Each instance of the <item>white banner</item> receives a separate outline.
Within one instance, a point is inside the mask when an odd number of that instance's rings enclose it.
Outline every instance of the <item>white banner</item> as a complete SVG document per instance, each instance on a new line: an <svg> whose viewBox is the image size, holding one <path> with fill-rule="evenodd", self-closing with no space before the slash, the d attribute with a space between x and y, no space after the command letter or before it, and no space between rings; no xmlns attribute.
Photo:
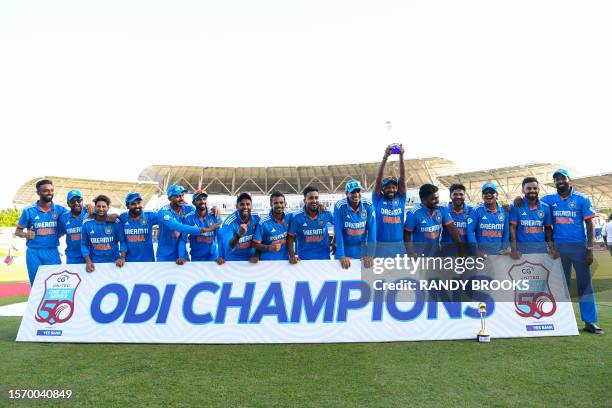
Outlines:
<svg viewBox="0 0 612 408"><path fill-rule="evenodd" d="M251 264L244 262L230 262L223 264L190 262L180 267L172 263L127 263L122 269L110 264L97 264L95 272L87 274L84 265L43 266L39 269L16 340L32 342L187 343L297 343L364 342L464 339L474 339L481 325L477 302L435 302L419 296L417 277L405 276L418 288L410 293L412 301L400 300L398 296L375 296L381 282L368 283L362 280L359 262L354 262L350 270L342 270L337 261L303 261L294 266L282 261ZM560 262L546 257L513 261L509 257L495 256L487 260L489 276L496 274L495 279L530 279L538 289L516 289L515 301L496 302L482 290L487 309L486 327L492 338L578 335L572 303L556 295L566 289Z"/></svg>

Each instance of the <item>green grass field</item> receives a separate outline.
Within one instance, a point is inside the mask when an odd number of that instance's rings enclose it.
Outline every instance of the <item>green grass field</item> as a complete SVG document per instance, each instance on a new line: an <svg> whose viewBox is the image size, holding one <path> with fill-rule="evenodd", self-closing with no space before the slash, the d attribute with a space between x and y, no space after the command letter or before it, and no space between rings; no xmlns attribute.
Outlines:
<svg viewBox="0 0 612 408"><path fill-rule="evenodd" d="M143 406L389 406L612 406L612 304L610 300L612 273L612 261L608 255L598 254L595 286L598 291L600 324L609 332L601 337L586 333L570 337L519 339L493 339L491 344L479 344L474 341L445 341L355 344L285 345L151 345L19 344L14 342L20 318L0 318L0 382L2 390L0 405L6 404L7 389L69 388L73 390L78 406Z"/></svg>

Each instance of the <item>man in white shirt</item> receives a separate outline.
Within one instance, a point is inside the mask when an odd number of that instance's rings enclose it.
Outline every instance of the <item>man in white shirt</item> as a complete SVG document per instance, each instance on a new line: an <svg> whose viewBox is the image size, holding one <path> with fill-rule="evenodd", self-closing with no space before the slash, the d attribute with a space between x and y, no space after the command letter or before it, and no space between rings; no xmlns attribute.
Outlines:
<svg viewBox="0 0 612 408"><path fill-rule="evenodd" d="M612 213L609 217L608 222L603 226L602 230L602 234L605 246L606 244L609 251L611 256L612 256Z"/></svg>

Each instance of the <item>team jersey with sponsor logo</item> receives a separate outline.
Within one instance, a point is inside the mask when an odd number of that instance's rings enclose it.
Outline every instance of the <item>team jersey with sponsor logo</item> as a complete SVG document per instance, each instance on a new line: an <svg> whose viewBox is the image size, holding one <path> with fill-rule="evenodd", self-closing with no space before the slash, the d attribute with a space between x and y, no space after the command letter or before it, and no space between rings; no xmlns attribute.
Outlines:
<svg viewBox="0 0 612 408"><path fill-rule="evenodd" d="M142 211L138 218L131 218L129 212L125 212L120 215L126 242L127 251L126 260L130 262L155 262L153 246L153 226L158 224L158 213L150 211Z"/></svg>
<svg viewBox="0 0 612 408"><path fill-rule="evenodd" d="M74 216L71 211L67 211L59 217L59 231L60 235L65 235L66 245L65 255L69 259L82 258L81 247L82 224L88 213L83 209L78 216Z"/></svg>
<svg viewBox="0 0 612 408"><path fill-rule="evenodd" d="M189 241L191 260L198 261L203 260L210 261L215 260L218 256L218 237L219 227L218 229L197 235L182 234L179 246L179 256L184 259L187 259L186 242ZM183 222L187 225L191 225L200 228L209 228L216 224L221 222L221 218L208 210L202 218L196 211L187 215Z"/></svg>
<svg viewBox="0 0 612 408"><path fill-rule="evenodd" d="M288 253L286 241L287 233L291 219L291 213L285 213L283 219L279 222L270 210L270 213L266 216L261 218L260 221L255 230L253 241L265 245L270 245L274 243L281 244L280 250L276 252L272 251L262 251L259 256L261 260L288 260Z"/></svg>
<svg viewBox="0 0 612 408"><path fill-rule="evenodd" d="M83 257L90 256L92 262L97 263L107 263L116 261L119 257L121 251L125 251L125 239L121 222L118 218L113 224L105 221L99 222L94 219L85 219L82 225L81 252Z"/></svg>
<svg viewBox="0 0 612 408"><path fill-rule="evenodd" d="M18 226L23 228L32 229L35 233L35 237L26 241L27 248L35 249L51 249L59 247L59 236L58 221L59 217L68 211L65 207L52 202L49 210L45 212L40 207L38 201L24 208L18 222Z"/></svg>
<svg viewBox="0 0 612 408"><path fill-rule="evenodd" d="M446 208L438 205L434 211L420 204L407 211L404 228L412 233L411 238L412 242L417 243L421 243L436 244L440 242L441 234L444 227L454 222Z"/></svg>
<svg viewBox="0 0 612 408"><path fill-rule="evenodd" d="M565 198L560 196L559 193L547 195L541 198L541 201L549 205L552 213L553 231L553 240L557 243L582 243L586 242L586 236L584 220L592 218L596 215L593 207L589 198L581 193L576 191L572 188L569 194Z"/></svg>
<svg viewBox="0 0 612 408"><path fill-rule="evenodd" d="M261 217L257 213L252 213L247 226L247 230L239 239L235 247L231 248L229 244L231 239L235 236L243 222L238 211L236 211L226 218L221 227L221 234L223 245L223 251L224 259L228 261L247 261L255 252L251 245L257 224L259 223Z"/></svg>
<svg viewBox="0 0 612 408"><path fill-rule="evenodd" d="M503 207L497 204L495 209L491 211L481 203L472 210L468 219L468 225L467 234L469 243L476 244L478 248L487 254L494 254L509 247L509 214Z"/></svg>
<svg viewBox="0 0 612 408"><path fill-rule="evenodd" d="M159 210L157 218L159 226L157 254L157 261L175 261L178 257L178 246L181 234L186 233L195 235L200 233L200 229L193 226L183 224L183 220L186 215L196 210L192 205L181 205L178 212L174 211L169 203Z"/></svg>
<svg viewBox="0 0 612 408"><path fill-rule="evenodd" d="M376 217L376 229L377 227L376 238L377 242L403 242L403 227L405 216L405 209L407 197L406 193L401 194L397 193L392 199L388 199L382 192L378 195L374 190L372 193L372 202L374 206Z"/></svg>
<svg viewBox="0 0 612 408"><path fill-rule="evenodd" d="M523 198L523 204L521 208L511 205L510 224L516 225L516 240L519 251L526 253L544 253L547 249L545 238L545 231L544 227L552 225L552 220L551 209L547 204L540 201L533 207L530 206L525 198Z"/></svg>
<svg viewBox="0 0 612 408"><path fill-rule="evenodd" d="M351 207L346 198L337 201L334 207L334 234L336 242L336 249L335 258L338 259L347 256L355 258L361 254L361 243L368 243L369 255L373 255L376 239L376 215L374 207L370 201L362 199L355 210ZM360 250L355 249L348 252L346 247L356 247Z"/></svg>
<svg viewBox="0 0 612 408"><path fill-rule="evenodd" d="M462 210L458 212L453 208L452 203L449 203L447 209L450 216L453 219L455 228L457 229L459 236L462 242L467 242L467 223L471 210L472 212L473 207L465 203ZM442 242L447 243L453 242L452 237L448 230L449 229L444 229L442 235Z"/></svg>
<svg viewBox="0 0 612 408"><path fill-rule="evenodd" d="M293 214L289 226L288 234L295 236L297 245L297 254L301 260L330 260L330 248L328 224L333 224L333 214L329 211L318 212L316 216L311 218L303 208Z"/></svg>

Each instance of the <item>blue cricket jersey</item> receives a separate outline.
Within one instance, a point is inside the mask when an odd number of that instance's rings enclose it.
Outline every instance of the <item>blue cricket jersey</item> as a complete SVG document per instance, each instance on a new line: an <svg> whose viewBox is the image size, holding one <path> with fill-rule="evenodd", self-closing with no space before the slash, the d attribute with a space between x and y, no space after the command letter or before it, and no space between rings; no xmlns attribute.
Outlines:
<svg viewBox="0 0 612 408"><path fill-rule="evenodd" d="M473 209L468 219L468 242L476 245L478 249L489 255L497 253L508 248L509 242L509 213L497 203L496 209L491 211L481 203Z"/></svg>
<svg viewBox="0 0 612 408"><path fill-rule="evenodd" d="M334 209L334 234L336 242L336 248L335 259L340 259L346 257L357 259L361 258L361 243L367 243L368 256L374 256L376 240L376 214L373 204L369 201L362 198L357 209L353 209L348 202L346 197L336 202Z"/></svg>
<svg viewBox="0 0 612 408"><path fill-rule="evenodd" d="M59 247L59 232L58 223L59 217L69 211L64 207L52 202L49 210L45 212L41 209L38 201L25 207L18 221L18 227L32 229L35 233L35 237L26 241L27 247L33 249L53 249Z"/></svg>
<svg viewBox="0 0 612 408"><path fill-rule="evenodd" d="M175 261L179 256L179 242L183 233L198 235L200 234L200 229L193 226L183 224L183 220L186 215L196 210L192 205L184 205L179 208L179 212L174 211L169 203L158 210L157 218L159 226L157 254L156 253L157 261Z"/></svg>
<svg viewBox="0 0 612 408"><path fill-rule="evenodd" d="M283 219L279 222L274 216L271 210L267 216L261 218L260 221L255 230L255 234L253 238L253 242L260 243L264 245L281 244L280 250L278 252L270 251L261 251L259 256L260 260L288 260L288 253L286 241L291 215L290 213L285 213Z"/></svg>
<svg viewBox="0 0 612 408"><path fill-rule="evenodd" d="M221 230L221 234L223 246L222 252L225 260L230 261L245 261L254 255L255 251L252 247L251 242L254 236L256 227L259 222L261 217L258 214L252 213L247 225L247 230L243 236L239 238L239 240L234 248L231 248L229 244L234 235L239 231L240 226L243 222L238 211L236 211L227 217L223 223Z"/></svg>
<svg viewBox="0 0 612 408"><path fill-rule="evenodd" d="M329 211L318 212L316 216L311 218L303 208L293 214L289 226L288 234L295 236L298 256L301 260L330 260L330 248L328 224L334 222L332 213Z"/></svg>
<svg viewBox="0 0 612 408"><path fill-rule="evenodd" d="M397 193L392 199L388 199L382 192L378 196L374 190L372 193L372 202L375 208L376 220L376 229L377 227L376 238L376 242L403 242L403 226L405 218L405 210L407 197L407 193L401 194Z"/></svg>
<svg viewBox="0 0 612 408"><path fill-rule="evenodd" d="M444 226L452 224L454 221L450 216L446 207L438 206L433 210L426 207L421 204L418 204L410 209L407 213L404 228L411 233L411 239L414 249L417 254L421 253L427 256L432 256L436 255L440 249L440 242L441 236Z"/></svg>
<svg viewBox="0 0 612 408"><path fill-rule="evenodd" d="M120 251L125 251L125 239L121 222L118 218L113 224L105 221L99 222L94 219L85 219L82 225L81 252L83 257L90 256L92 263L108 263L116 261L120 255Z"/></svg>
<svg viewBox="0 0 612 408"><path fill-rule="evenodd" d="M179 246L179 256L184 259L188 259L186 245L189 240L191 261L212 261L216 260L219 254L218 247L218 235L219 229L216 230L207 232L200 235L196 235L182 234ZM184 224L202 228L207 228L211 227L215 224L221 222L221 218L214 215L211 211L207 211L203 218L196 211L187 215L184 220Z"/></svg>
<svg viewBox="0 0 612 408"><path fill-rule="evenodd" d="M596 216L594 209L589 198L581 193L577 192L572 188L567 197L563 198L558 193L547 195L541 198L541 201L549 205L552 213L553 233L553 239L555 243L585 243L587 238L586 235L584 221Z"/></svg>
<svg viewBox="0 0 612 408"><path fill-rule="evenodd" d="M545 226L552 226L552 216L550 207L539 200L535 207L531 207L523 196L523 204L521 209L513 205L511 207L510 224L516 225L516 235L517 247L519 251L526 254L533 253L547 253L547 247L545 237Z"/></svg>
<svg viewBox="0 0 612 408"><path fill-rule="evenodd" d="M467 242L467 223L471 210L472 212L473 207L465 203L463 209L459 212L455 211L451 203L449 203L447 209L450 216L454 222L454 225L458 232L460 238L462 242ZM452 237L448 230L444 228L442 235L442 243L449 243L453 242Z"/></svg>
<svg viewBox="0 0 612 408"><path fill-rule="evenodd" d="M82 260L81 245L81 237L82 233L81 230L84 219L89 215L83 208L79 215L75 217L70 210L59 216L59 229L60 235L66 235L66 246L65 254L69 264L71 260Z"/></svg>
<svg viewBox="0 0 612 408"><path fill-rule="evenodd" d="M150 211L142 211L138 218L132 218L128 212L123 213L118 217L121 221L126 242L127 252L126 261L131 262L155 262L153 246L153 226L158 224L158 213Z"/></svg>

